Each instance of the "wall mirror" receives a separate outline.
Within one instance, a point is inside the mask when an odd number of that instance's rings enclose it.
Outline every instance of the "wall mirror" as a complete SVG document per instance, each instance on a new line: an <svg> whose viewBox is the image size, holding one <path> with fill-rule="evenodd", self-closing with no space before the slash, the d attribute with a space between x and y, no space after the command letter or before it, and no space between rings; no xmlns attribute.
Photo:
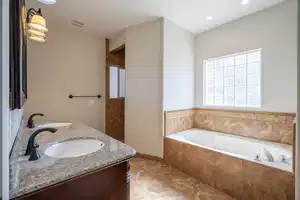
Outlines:
<svg viewBox="0 0 300 200"><path fill-rule="evenodd" d="M10 25L11 23L10 30L10 110L18 109L22 108L28 96L27 95L27 44L26 21L26 15L27 13L25 5L25 0L16 0L18 1L10 0Z"/></svg>

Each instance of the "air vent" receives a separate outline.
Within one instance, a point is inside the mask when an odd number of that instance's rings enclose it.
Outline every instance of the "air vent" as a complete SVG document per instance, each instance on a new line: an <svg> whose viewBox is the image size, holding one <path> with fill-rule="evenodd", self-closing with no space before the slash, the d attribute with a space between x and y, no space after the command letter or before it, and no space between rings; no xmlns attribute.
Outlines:
<svg viewBox="0 0 300 200"><path fill-rule="evenodd" d="M72 23L72 25L82 28L84 25L84 23L80 21L76 20L73 20Z"/></svg>

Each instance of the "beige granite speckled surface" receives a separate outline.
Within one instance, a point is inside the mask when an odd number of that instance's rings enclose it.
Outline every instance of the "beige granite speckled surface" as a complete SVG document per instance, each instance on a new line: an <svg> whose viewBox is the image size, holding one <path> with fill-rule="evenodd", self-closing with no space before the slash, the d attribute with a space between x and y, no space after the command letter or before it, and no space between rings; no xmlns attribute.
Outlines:
<svg viewBox="0 0 300 200"><path fill-rule="evenodd" d="M40 145L39 151L42 159L35 161L28 162L28 156L23 156L29 136L34 130L24 129L20 137L16 139L15 145L10 160L10 198L17 197L43 188L95 170L101 169L132 158L136 153L134 149L92 128L82 124L73 124L69 127L60 127L56 133L45 132L40 134L36 138L37 143ZM78 157L68 158L56 158L50 157L44 154L45 149L53 144L71 138L92 138L97 139L105 143L105 146L100 150L91 154Z"/></svg>

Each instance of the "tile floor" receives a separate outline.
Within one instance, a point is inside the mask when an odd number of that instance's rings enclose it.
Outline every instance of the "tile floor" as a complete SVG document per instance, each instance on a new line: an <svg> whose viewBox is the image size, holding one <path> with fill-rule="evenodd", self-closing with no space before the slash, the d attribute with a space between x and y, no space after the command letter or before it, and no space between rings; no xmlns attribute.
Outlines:
<svg viewBox="0 0 300 200"><path fill-rule="evenodd" d="M150 160L136 157L131 160L131 200L234 200L234 199L219 191L183 173L172 167L162 163L158 161Z"/></svg>

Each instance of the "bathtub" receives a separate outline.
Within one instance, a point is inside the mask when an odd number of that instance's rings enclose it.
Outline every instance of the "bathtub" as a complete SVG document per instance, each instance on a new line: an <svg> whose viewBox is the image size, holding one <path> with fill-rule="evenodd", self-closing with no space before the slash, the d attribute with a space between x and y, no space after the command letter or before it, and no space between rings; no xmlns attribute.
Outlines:
<svg viewBox="0 0 300 200"><path fill-rule="evenodd" d="M270 199L285 200L295 200L295 176L292 170L292 149L291 145L287 145L254 139L217 132L199 129L191 129L180 132L171 134L164 137L164 159L166 163L190 175L204 183L221 191L238 200ZM272 158L270 162L270 154Z"/></svg>
<svg viewBox="0 0 300 200"><path fill-rule="evenodd" d="M217 132L200 129L191 129L181 132L172 134L166 137L205 148L225 154L258 163L277 168L283 170L287 171L292 172L292 163L293 165L292 157L292 146L290 145L283 144L265 141L238 136ZM269 152L272 155L273 159L272 161L268 160L265 151Z"/></svg>

